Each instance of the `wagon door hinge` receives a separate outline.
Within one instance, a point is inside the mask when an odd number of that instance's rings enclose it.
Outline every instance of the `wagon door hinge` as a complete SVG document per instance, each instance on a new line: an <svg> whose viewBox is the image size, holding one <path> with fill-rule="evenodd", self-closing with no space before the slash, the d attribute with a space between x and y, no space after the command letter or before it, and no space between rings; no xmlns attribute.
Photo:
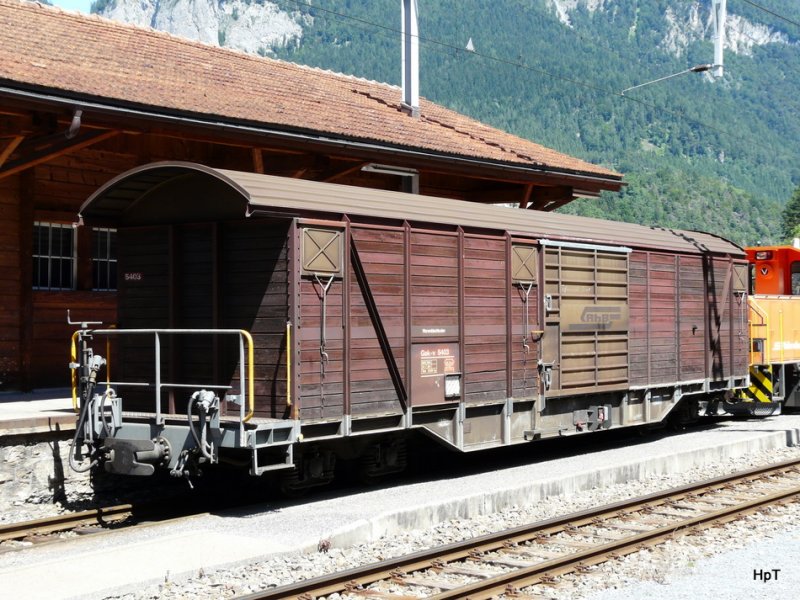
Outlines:
<svg viewBox="0 0 800 600"><path fill-rule="evenodd" d="M552 379L553 363L544 363L540 361L538 366L544 386L545 391L549 390L552 384Z"/></svg>

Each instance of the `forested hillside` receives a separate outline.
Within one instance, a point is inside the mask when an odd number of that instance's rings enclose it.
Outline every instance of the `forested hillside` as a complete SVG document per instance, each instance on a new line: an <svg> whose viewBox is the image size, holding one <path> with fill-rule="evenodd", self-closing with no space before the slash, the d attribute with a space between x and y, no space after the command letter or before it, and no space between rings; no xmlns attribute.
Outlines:
<svg viewBox="0 0 800 600"><path fill-rule="evenodd" d="M620 95L625 88L713 60L709 14L710 0L437 0L420 0L421 93L426 97L498 127L543 144L625 172L629 185L623 194L576 202L562 210L648 224L707 230L746 244L778 240L781 208L800 179L800 125L796 116L800 113L800 26L759 9L758 5L795 21L800 21L800 4L773 0L728 0L729 34L725 78L714 81L709 75L692 73ZM258 47L260 53L395 84L400 80L399 32L400 12L398 0L321 0L307 1L279 0L264 3L302 26L302 33L287 43ZM102 0L105 11L129 0ZM475 52L465 50L470 39Z"/></svg>

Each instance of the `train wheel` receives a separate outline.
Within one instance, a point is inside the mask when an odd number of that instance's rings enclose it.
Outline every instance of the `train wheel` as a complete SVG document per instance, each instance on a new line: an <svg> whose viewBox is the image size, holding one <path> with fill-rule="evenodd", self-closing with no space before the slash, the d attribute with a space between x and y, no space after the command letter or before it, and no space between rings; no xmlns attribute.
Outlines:
<svg viewBox="0 0 800 600"><path fill-rule="evenodd" d="M280 474L278 478L278 489L281 495L286 498L295 499L303 497L308 491L310 487L302 485L299 468L295 467L285 472Z"/></svg>
<svg viewBox="0 0 800 600"><path fill-rule="evenodd" d="M295 498L303 496L310 488L324 486L330 484L334 479L336 460L336 455L329 450L314 450L298 457L297 465L293 468L280 474L278 484L281 494L288 498Z"/></svg>
<svg viewBox="0 0 800 600"><path fill-rule="evenodd" d="M407 467L407 447L404 439L393 439L374 444L368 448L359 460L358 469L358 477L360 482L369 485L378 483L390 475L402 472Z"/></svg>

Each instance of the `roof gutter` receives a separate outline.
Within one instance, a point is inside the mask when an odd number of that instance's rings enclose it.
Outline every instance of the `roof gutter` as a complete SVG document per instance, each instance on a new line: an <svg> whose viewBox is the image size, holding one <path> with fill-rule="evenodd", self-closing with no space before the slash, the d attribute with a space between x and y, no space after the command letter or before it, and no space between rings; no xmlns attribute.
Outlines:
<svg viewBox="0 0 800 600"><path fill-rule="evenodd" d="M238 133L265 135L281 139L313 142L331 146L372 151L388 152L393 154L418 158L445 159L469 166L485 166L513 172L551 176L566 176L579 181L601 184L614 188L619 188L625 185L620 178L614 178L573 173L569 171L530 166L515 165L503 162L478 159L463 156L437 153L421 150L401 148L374 143L343 139L277 129L261 126L240 124L201 118L184 114L169 114L139 108L120 106L97 101L70 98L49 93L13 88L6 85L0 85L0 95L28 101L36 101L60 105L72 109L95 110L110 114L131 116L178 124L196 126Z"/></svg>

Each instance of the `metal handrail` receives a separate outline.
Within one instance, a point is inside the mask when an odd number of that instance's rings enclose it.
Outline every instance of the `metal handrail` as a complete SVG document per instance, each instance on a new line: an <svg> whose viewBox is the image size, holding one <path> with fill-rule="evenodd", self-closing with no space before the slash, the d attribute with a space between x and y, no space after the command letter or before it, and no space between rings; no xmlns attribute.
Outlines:
<svg viewBox="0 0 800 600"><path fill-rule="evenodd" d="M764 344L764 359L767 364L771 364L771 349L769 327L769 317L767 312L759 306L755 298L751 296L747 299L749 299L751 309L760 317L762 322L759 324L753 323L751 320L750 327L750 340L759 339L755 336L754 327L764 327L765 331Z"/></svg>
<svg viewBox="0 0 800 600"><path fill-rule="evenodd" d="M78 401L78 392L77 387L78 380L76 368L71 368L71 389L73 410L78 415L80 411ZM77 341L82 331L80 330L74 332L71 338L70 357L71 360L70 365L76 364L78 359L77 348Z"/></svg>
<svg viewBox="0 0 800 600"><path fill-rule="evenodd" d="M286 326L286 363L287 385L286 403L287 407L292 407L291 386L292 379L291 378L291 365L292 367L291 358L292 351L291 338L291 329L292 325L291 321L287 321Z"/></svg>
<svg viewBox="0 0 800 600"><path fill-rule="evenodd" d="M162 388L184 388L186 384L169 383L161 381L161 335L239 335L240 365L240 387L241 409L240 418L242 423L246 423L254 416L255 408L254 379L254 344L252 336L248 331L240 329L83 329L72 334L71 357L74 364L77 360L77 341L81 335L153 335L155 344L155 383L156 419L158 423L162 422L160 397ZM78 405L77 380L76 369L72 369L72 392L73 406L77 411ZM243 339L247 341L247 385L242 372L245 361L245 355ZM230 389L230 386L212 386L216 389ZM137 385L116 381L114 385ZM247 413L245 414L245 404L247 404ZM106 385L111 385L110 378Z"/></svg>

